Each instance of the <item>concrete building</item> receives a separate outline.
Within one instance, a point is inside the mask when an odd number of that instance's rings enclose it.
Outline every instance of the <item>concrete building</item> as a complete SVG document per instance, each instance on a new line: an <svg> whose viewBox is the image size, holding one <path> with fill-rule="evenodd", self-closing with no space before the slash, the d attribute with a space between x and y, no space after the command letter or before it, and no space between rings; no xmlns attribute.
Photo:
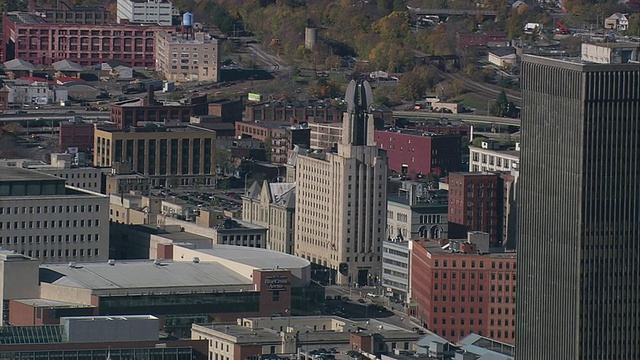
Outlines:
<svg viewBox="0 0 640 360"><path fill-rule="evenodd" d="M396 129L392 128L384 131L375 130L375 140L380 149L386 150L389 160L389 169L399 174L405 175L412 179L433 175L440 176L452 171L459 171L461 164L461 135L441 135L414 130Z"/></svg>
<svg viewBox="0 0 640 360"><path fill-rule="evenodd" d="M20 78L11 83L5 83L5 87L8 92L8 103L16 105L42 105L58 103L68 100L68 90L64 87L52 86L49 81L43 78L27 77L29 78Z"/></svg>
<svg viewBox="0 0 640 360"><path fill-rule="evenodd" d="M308 125L310 129L310 148L315 149L320 149L328 151L335 149L337 149L342 137L342 123L309 123Z"/></svg>
<svg viewBox="0 0 640 360"><path fill-rule="evenodd" d="M391 353L395 350L409 350L412 343L420 336L414 332L375 319L355 321L333 316L306 316L304 317L262 317L258 318L242 317L233 322L209 325L193 325L191 338L208 340L211 359L253 359L266 354L274 354L271 356L294 355L300 351L305 353L320 348L334 348L338 351L362 351L377 355Z"/></svg>
<svg viewBox="0 0 640 360"><path fill-rule="evenodd" d="M490 234L490 241L495 246L500 246L502 240L503 202L503 184L499 174L483 172L478 173L466 172L464 173L450 173L449 178L449 199L448 203L449 213L448 217L449 225L449 238L459 239L464 238L469 231L482 231Z"/></svg>
<svg viewBox="0 0 640 360"><path fill-rule="evenodd" d="M173 6L169 0L117 0L117 23L146 23L157 24L165 26L172 26Z"/></svg>
<svg viewBox="0 0 640 360"><path fill-rule="evenodd" d="M407 188L401 188L396 193L387 195L387 227L386 238L394 240L409 240L421 238L426 239L439 239L448 238L448 195L446 191L440 190L426 190L416 184L409 184Z"/></svg>
<svg viewBox="0 0 640 360"><path fill-rule="evenodd" d="M120 60L133 67L155 67L155 32L163 30L172 32L172 28L155 25L125 24L99 24L83 25L81 29L77 24L52 24L36 14L21 12L8 12L3 15L3 38L5 60L9 60L19 58L36 64L49 65L60 60L68 59L84 66L100 64L113 59Z"/></svg>
<svg viewBox="0 0 640 360"><path fill-rule="evenodd" d="M134 191L124 193L110 194L109 215L109 220L114 231L111 232L112 247L117 249L117 251L130 253L132 259L138 257L130 251L121 248L129 245L127 244L121 244L118 242L121 232L118 227L114 227L113 223L118 224L134 224L157 225L160 216L162 212L162 198L151 196L143 196L140 192ZM113 256L116 258L123 258L126 256ZM123 241L127 242L128 238ZM145 255L141 257L147 258Z"/></svg>
<svg viewBox="0 0 640 360"><path fill-rule="evenodd" d="M285 164L288 160L290 151L297 145L306 148L310 148L310 136L311 130L306 124L302 125L288 123L274 122L235 122L235 134L236 138L253 138L261 140L265 143L265 147L271 150L267 155L272 163L281 164Z"/></svg>
<svg viewBox="0 0 640 360"><path fill-rule="evenodd" d="M621 64L640 61L640 44L628 42L627 43L615 42L613 43L583 43L581 51L581 59L585 61L604 64Z"/></svg>
<svg viewBox="0 0 640 360"><path fill-rule="evenodd" d="M417 241L411 242L411 295L410 314L425 327L452 342L456 342L472 332L511 344L515 342L516 253L493 253L482 255L476 253L480 247L488 248L488 240L485 234L471 234L468 240L444 244L429 241L421 242ZM485 237L476 243L476 236Z"/></svg>
<svg viewBox="0 0 640 360"><path fill-rule="evenodd" d="M38 259L32 258L10 250L0 250L0 304L3 304L0 308L0 319L2 326L7 325L10 315L8 312L9 306L9 302L14 300L34 298L39 296L39 285L37 277L32 277L24 278L15 274L36 273L39 263Z"/></svg>
<svg viewBox="0 0 640 360"><path fill-rule="evenodd" d="M164 77L167 81L210 81L217 82L219 78L219 51L218 40L208 33L200 32L187 36L183 34L179 34L167 32L156 32L156 63L155 67Z"/></svg>
<svg viewBox="0 0 640 360"><path fill-rule="evenodd" d="M348 111L343 118L343 136L336 153L317 151L296 154L296 186L295 253L328 270L328 283L345 284L374 285L380 282L382 245L386 226L386 196L387 162L386 153L378 148L374 140L373 116L368 112L367 101L371 91L368 83L351 81L347 93Z"/></svg>
<svg viewBox="0 0 640 360"><path fill-rule="evenodd" d="M126 194L132 191L138 192L142 195L148 195L151 187L151 181L150 177L134 173L124 174L113 174L106 175L106 188L105 192L107 195L118 194Z"/></svg>
<svg viewBox="0 0 640 360"><path fill-rule="evenodd" d="M381 284L386 295L398 301L407 303L410 285L410 256L409 241L389 240L383 241L382 266L382 280Z"/></svg>
<svg viewBox="0 0 640 360"><path fill-rule="evenodd" d="M82 189L65 186L65 181L57 177L19 168L0 167L0 245L4 249L13 250L44 262L98 261L107 259L109 232L107 225L108 200L106 196Z"/></svg>
<svg viewBox="0 0 640 360"><path fill-rule="evenodd" d="M58 319L59 323L42 326L13 326L3 327L3 331L0 335L0 353L3 359L51 358L69 360L81 358L92 359L127 358L136 357L150 359L157 357L164 359L179 360L184 359L207 360L207 342L200 340L173 340L160 337L158 332L159 318L149 315L118 316L63 316ZM66 309L56 309L62 312Z"/></svg>
<svg viewBox="0 0 640 360"><path fill-rule="evenodd" d="M112 167L115 162L131 161L134 172L150 177L154 186L176 186L192 184L215 184L215 149L216 133L205 128L184 124L179 124L170 126L154 123L150 123L142 127L132 127L125 130L112 130L104 128L96 127L95 132L94 152L93 165L100 167Z"/></svg>
<svg viewBox="0 0 640 360"><path fill-rule="evenodd" d="M482 142L481 147L476 147L472 145L469 145L469 172L484 172L488 171L493 172L509 172L514 168L518 167L520 155L520 144L516 143L515 149L502 149L497 141L488 140Z"/></svg>
<svg viewBox="0 0 640 360"><path fill-rule="evenodd" d="M488 57L488 62L497 66L501 68L510 68L516 65L517 60L516 49L511 47L498 47L494 48L487 49Z"/></svg>
<svg viewBox="0 0 640 360"><path fill-rule="evenodd" d="M283 252L294 255L295 207L295 183L271 183L265 181L261 184L254 182L242 198L242 220L264 227L268 228L267 239L267 248L273 250Z"/></svg>
<svg viewBox="0 0 640 360"><path fill-rule="evenodd" d="M324 294L320 287L319 291L309 291L310 262L300 258L267 250L230 246L219 246L207 252L180 246L167 250L168 254L173 253L174 260L136 260L128 261L114 260L102 262L40 265L40 299L45 299L94 307L97 315L126 315L149 314L160 318L159 329L179 337L189 336L191 324L195 322L229 321L240 316L268 316L281 315L290 309L297 310L292 304L308 304L316 307ZM25 316L30 312L22 307Z"/></svg>
<svg viewBox="0 0 640 360"><path fill-rule="evenodd" d="M640 277L640 265L638 261L640 225L638 221L640 174L638 170L640 131L637 120L640 116L640 67L636 64L598 64L525 55L521 72L523 106L522 113L522 150L520 176L518 260L519 264L517 341L516 356L519 360L633 358L640 358L640 327L626 325L640 323L640 313L636 304L640 304L640 291L627 285ZM551 307L548 299L555 299Z"/></svg>

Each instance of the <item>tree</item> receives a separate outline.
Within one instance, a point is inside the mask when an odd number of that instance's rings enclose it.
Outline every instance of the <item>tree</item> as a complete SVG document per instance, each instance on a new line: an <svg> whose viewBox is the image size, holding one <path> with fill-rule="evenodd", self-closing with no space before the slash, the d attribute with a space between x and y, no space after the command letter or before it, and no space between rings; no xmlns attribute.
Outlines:
<svg viewBox="0 0 640 360"><path fill-rule="evenodd" d="M507 98L506 94L504 90L502 90L491 108L490 113L495 116L497 116L504 117L508 115L508 112L509 102Z"/></svg>
<svg viewBox="0 0 640 360"><path fill-rule="evenodd" d="M269 137L268 137L264 139L264 152L266 161L269 162L271 161L272 149L272 139Z"/></svg>
<svg viewBox="0 0 640 360"><path fill-rule="evenodd" d="M406 99L417 100L422 98L428 89L432 89L439 80L439 77L432 68L421 66L422 67L417 67L410 71L403 74L399 82L398 89L402 97Z"/></svg>

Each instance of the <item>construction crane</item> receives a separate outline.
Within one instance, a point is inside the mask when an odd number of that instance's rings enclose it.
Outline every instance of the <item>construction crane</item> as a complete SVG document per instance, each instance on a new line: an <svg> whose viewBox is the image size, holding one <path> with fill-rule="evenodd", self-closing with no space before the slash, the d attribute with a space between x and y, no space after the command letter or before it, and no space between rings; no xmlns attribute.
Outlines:
<svg viewBox="0 0 640 360"><path fill-rule="evenodd" d="M558 20L557 19L556 24L558 27L557 29L556 27L555 34L558 35L567 35L570 33L568 29Z"/></svg>

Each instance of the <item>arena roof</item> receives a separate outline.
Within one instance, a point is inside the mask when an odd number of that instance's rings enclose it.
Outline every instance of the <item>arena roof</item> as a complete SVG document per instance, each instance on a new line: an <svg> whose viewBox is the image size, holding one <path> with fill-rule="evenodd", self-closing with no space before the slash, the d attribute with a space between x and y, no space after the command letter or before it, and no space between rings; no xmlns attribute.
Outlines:
<svg viewBox="0 0 640 360"><path fill-rule="evenodd" d="M222 245L214 244L210 248L202 249L198 249L198 251L214 257L234 261L241 264L252 266L257 269L272 269L277 266L282 269L294 269L303 268L309 266L310 262L304 258L266 249L229 245Z"/></svg>
<svg viewBox="0 0 640 360"><path fill-rule="evenodd" d="M94 290L160 289L167 288L177 289L182 288L209 287L238 285L247 286L253 284L250 279L217 262L176 262L165 260L158 264L151 260L131 260L127 261L117 261L112 265L106 262L98 263L44 264L40 266L40 282L57 285Z"/></svg>

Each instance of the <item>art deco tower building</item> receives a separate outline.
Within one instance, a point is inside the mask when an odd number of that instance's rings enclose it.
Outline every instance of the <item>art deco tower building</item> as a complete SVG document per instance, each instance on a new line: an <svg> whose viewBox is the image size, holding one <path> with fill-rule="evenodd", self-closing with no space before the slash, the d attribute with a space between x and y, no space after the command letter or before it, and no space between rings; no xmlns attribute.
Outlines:
<svg viewBox="0 0 640 360"><path fill-rule="evenodd" d="M386 226L386 197L387 163L386 152L378 149L374 140L373 117L369 110L371 103L371 88L366 81L351 81L348 87L346 97L348 109L343 118L342 139L335 154L309 150L297 156L296 173L296 189L295 254L306 258L321 267L319 273L327 274L327 281L345 285L349 284L374 285L379 282L381 267L381 252Z"/></svg>
<svg viewBox="0 0 640 360"><path fill-rule="evenodd" d="M521 198L520 203L520 238L518 244L516 350L517 360L567 360L640 359L640 65L636 63L616 64L600 64L524 56L522 66L522 147L520 173Z"/></svg>

